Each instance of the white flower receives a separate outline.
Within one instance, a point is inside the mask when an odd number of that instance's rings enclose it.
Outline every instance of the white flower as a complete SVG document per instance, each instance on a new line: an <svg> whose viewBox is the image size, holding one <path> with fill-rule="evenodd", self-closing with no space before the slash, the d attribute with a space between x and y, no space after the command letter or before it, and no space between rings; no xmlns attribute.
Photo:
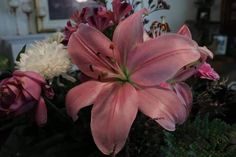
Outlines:
<svg viewBox="0 0 236 157"><path fill-rule="evenodd" d="M21 54L20 57L20 61L16 63L17 67L16 68L22 71L34 71L39 73L47 79L52 79L52 78L66 73L71 67L71 62L67 53L67 51L62 44L57 44L56 40L55 42L49 43L46 41L40 41L42 42L37 42L33 44L32 44L30 48L26 50L26 52Z"/></svg>
<svg viewBox="0 0 236 157"><path fill-rule="evenodd" d="M50 42L48 43L53 43L55 41L59 44L63 41L64 37L63 33L59 32L55 32L57 33L54 33L47 38L46 41Z"/></svg>

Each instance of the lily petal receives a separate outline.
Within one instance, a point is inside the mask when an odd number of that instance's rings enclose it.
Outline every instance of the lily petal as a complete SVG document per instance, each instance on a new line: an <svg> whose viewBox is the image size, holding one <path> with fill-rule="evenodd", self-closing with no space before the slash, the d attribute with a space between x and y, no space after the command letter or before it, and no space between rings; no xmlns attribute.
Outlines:
<svg viewBox="0 0 236 157"><path fill-rule="evenodd" d="M208 57L212 59L213 59L214 55L208 48L204 46L205 47L199 47L199 48L201 55L201 59L204 61L206 61Z"/></svg>
<svg viewBox="0 0 236 157"><path fill-rule="evenodd" d="M112 49L113 45L111 41L104 35L100 32L94 28L90 26L84 24L80 24L78 29L71 37L68 44L68 51L73 63L75 63L83 73L95 79L99 78L98 77L98 74L103 72L112 73L112 67L108 59L106 58L111 58L117 60L119 60L118 53ZM98 71L94 70L98 68Z"/></svg>
<svg viewBox="0 0 236 157"><path fill-rule="evenodd" d="M143 28L142 15L147 12L146 9L143 9L133 14L126 19L124 21L120 22L115 31L113 37L113 41L117 47L120 53L121 59L121 64L125 64L126 62L128 53L139 43L142 43L143 41Z"/></svg>
<svg viewBox="0 0 236 157"><path fill-rule="evenodd" d="M95 102L92 111L91 128L93 137L96 144L101 151L105 154L109 155L113 153L117 154L123 147L127 138L129 131L138 111L137 100L138 100L136 90L129 84L115 84L110 88L108 88L101 93Z"/></svg>
<svg viewBox="0 0 236 157"><path fill-rule="evenodd" d="M178 32L178 34L182 35L190 39L192 39L192 35L190 30L189 29L187 25L183 25Z"/></svg>
<svg viewBox="0 0 236 157"><path fill-rule="evenodd" d="M68 115L70 115L73 119L75 122L78 118L78 115L77 115L80 110L81 109L87 106L92 105L94 101L97 97L98 95L101 91L108 83L103 83L95 81L88 81L84 83L71 89L68 93L66 97L66 106Z"/></svg>
<svg viewBox="0 0 236 157"><path fill-rule="evenodd" d="M144 43L139 45L129 54L128 63L128 68L131 74L131 80L141 85L146 86L158 85L162 82L166 82L167 80L172 78L180 69L189 64L196 61L200 58L200 54L197 46L195 42L189 39L177 34L170 34L168 35L164 35L155 39L152 39Z"/></svg>
<svg viewBox="0 0 236 157"><path fill-rule="evenodd" d="M186 80L193 76L193 75L197 73L197 66L196 68L192 67L194 68L183 69L178 72L174 77L175 78L173 78L175 82L181 82Z"/></svg>
<svg viewBox="0 0 236 157"><path fill-rule="evenodd" d="M173 86L174 88L174 90L177 95L182 103L183 104L184 104L188 114L189 114L190 111L192 107L192 103L193 99L192 92L191 88L185 83L183 82L179 82L181 83L177 83Z"/></svg>
<svg viewBox="0 0 236 157"><path fill-rule="evenodd" d="M180 101L174 92L170 90L160 89L156 88L152 87L154 88L148 88L142 89L138 91L139 101L139 110L146 115L153 119L158 123L164 128L170 131L174 131L175 129L175 124L184 122L185 121L187 116L187 112L185 107Z"/></svg>

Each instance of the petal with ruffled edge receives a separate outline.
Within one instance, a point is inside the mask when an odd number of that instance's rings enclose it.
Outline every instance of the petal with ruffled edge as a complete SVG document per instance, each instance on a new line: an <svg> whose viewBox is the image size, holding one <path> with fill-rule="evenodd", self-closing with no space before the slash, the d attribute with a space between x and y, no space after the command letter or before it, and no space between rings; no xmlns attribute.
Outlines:
<svg viewBox="0 0 236 157"><path fill-rule="evenodd" d="M36 107L35 116L36 122L39 126L43 125L47 123L47 109L44 99L41 97Z"/></svg>
<svg viewBox="0 0 236 157"><path fill-rule="evenodd" d="M138 91L139 103L139 110L143 113L149 117L153 119L158 123L164 128L170 131L174 131L175 129L175 124L180 124L184 122L186 120L187 116L187 112L185 106L181 103L179 99L173 91L169 90L154 88L148 88L142 89Z"/></svg>
<svg viewBox="0 0 236 157"><path fill-rule="evenodd" d="M138 111L137 100L138 100L136 91L132 85L128 84L114 84L112 87L104 89L95 102L95 105L93 106L92 113L91 125L92 133L94 140L97 146L103 153L108 155L112 153L117 154L123 147L127 138L129 131Z"/></svg>
<svg viewBox="0 0 236 157"><path fill-rule="evenodd" d="M20 71L18 70L13 72L13 76L21 76L19 77L24 76L26 76L39 83L40 84L46 84L46 82L45 78L38 73L31 71Z"/></svg>
<svg viewBox="0 0 236 157"><path fill-rule="evenodd" d="M109 86L109 83L103 83L95 81L88 81L71 89L68 93L66 97L66 106L68 115L70 115L74 121L78 119L78 115L77 115L80 110L81 109L87 106L92 105L94 101L97 97L98 95L104 87Z"/></svg>
<svg viewBox="0 0 236 157"><path fill-rule="evenodd" d="M21 85L26 92L28 92L28 94L30 94L35 100L39 100L40 96L41 98L42 84L40 84L36 81L27 76L16 77L15 75L15 77L21 84Z"/></svg>
<svg viewBox="0 0 236 157"><path fill-rule="evenodd" d="M131 80L134 82L144 86L148 86L157 85L170 79L174 77L174 76L180 69L189 64L198 60L200 57L197 46L195 42L189 39L177 34L170 34L168 35L164 35L155 39L150 40L138 45L129 55L128 60L128 68L131 74Z"/></svg>
<svg viewBox="0 0 236 157"><path fill-rule="evenodd" d="M71 58L73 63L76 64L83 73L95 79L98 79L98 75L102 73L113 73L113 69L115 69L111 62L112 59L116 60L120 60L117 51L114 50L112 42L104 35L100 32L94 28L90 26L84 24L80 24L78 28L77 32L73 33L73 34L70 39L68 45L68 52ZM111 57L111 60L107 59Z"/></svg>
<svg viewBox="0 0 236 157"><path fill-rule="evenodd" d="M121 59L121 64L125 65L127 60L128 53L139 43L142 43L143 41L143 33L144 27L143 29L142 15L148 11L145 9L143 9L133 14L126 19L124 21L120 22L115 31L113 37L113 41L114 43L117 47L120 53Z"/></svg>

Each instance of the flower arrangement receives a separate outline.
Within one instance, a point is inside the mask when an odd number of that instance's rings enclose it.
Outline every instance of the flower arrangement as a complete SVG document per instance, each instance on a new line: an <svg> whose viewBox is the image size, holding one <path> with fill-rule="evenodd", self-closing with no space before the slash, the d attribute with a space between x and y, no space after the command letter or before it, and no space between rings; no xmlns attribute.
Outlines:
<svg viewBox="0 0 236 157"><path fill-rule="evenodd" d="M106 155L116 156L124 147L129 135L131 127L139 112L152 120L168 131L174 131L177 124L183 124L188 117L192 107L192 92L186 80L192 77L197 77L201 79L218 80L219 76L211 67L207 62L207 58L213 58L213 54L205 47L201 47L192 39L190 31L186 25L182 26L177 33L165 33L153 36L149 36L143 25L144 16L148 16L149 10L144 8L135 12L133 6L124 0L112 0L112 9L108 10L104 2L100 2L98 6L93 8L88 7L76 12L67 23L65 27L64 35L58 34L54 35L48 40L37 42L20 54L19 59L16 63L16 69L11 75L7 75L0 83L0 111L2 116L10 116L16 119L21 115L31 113L35 118L35 122L41 127L47 125L48 117L48 112L58 112L60 116L73 125L77 125L71 121L78 121L81 117L79 113L82 109L92 105L90 126L91 132L94 142L99 150ZM62 78L71 84L67 91L66 83L60 82ZM63 90L57 88L65 90L64 95L59 93ZM72 68L73 64L79 69ZM49 105L54 109L48 110ZM64 108L66 108L66 112L61 112Z"/></svg>

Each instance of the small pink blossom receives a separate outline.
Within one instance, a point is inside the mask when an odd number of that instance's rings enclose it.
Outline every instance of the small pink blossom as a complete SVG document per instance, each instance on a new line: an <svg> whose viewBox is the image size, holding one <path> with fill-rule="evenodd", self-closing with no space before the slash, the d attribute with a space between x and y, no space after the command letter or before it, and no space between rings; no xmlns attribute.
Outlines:
<svg viewBox="0 0 236 157"><path fill-rule="evenodd" d="M33 72L29 72L15 71L12 77L8 78L5 79L0 82L0 112L8 114L20 115L33 109L35 110L35 118L38 125L42 125L46 123L47 121L47 109L43 98L42 97L43 88L47 89L45 93L47 95L51 97L53 97L53 92L47 85L46 87L46 82L44 78L40 75L37 73Z"/></svg>
<svg viewBox="0 0 236 157"><path fill-rule="evenodd" d="M206 63L201 64L199 68L198 67L198 72L197 74L200 78L212 80L219 80L220 76L219 78L218 72L217 74L212 67L211 66L211 65L205 62Z"/></svg>

